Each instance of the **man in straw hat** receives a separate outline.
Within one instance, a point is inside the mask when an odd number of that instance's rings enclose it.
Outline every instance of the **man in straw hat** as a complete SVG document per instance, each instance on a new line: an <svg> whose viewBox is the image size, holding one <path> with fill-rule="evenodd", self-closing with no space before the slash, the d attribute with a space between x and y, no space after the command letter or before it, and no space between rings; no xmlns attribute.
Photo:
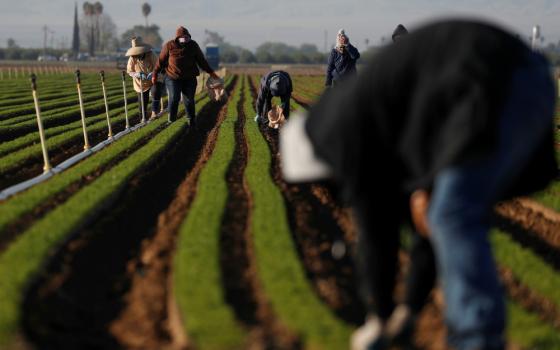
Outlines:
<svg viewBox="0 0 560 350"><path fill-rule="evenodd" d="M196 78L199 74L199 67L208 73L213 79L220 79L208 63L196 41L192 40L190 34L186 28L181 26L177 28L175 38L164 44L152 76L152 81L156 80L160 71L165 71L167 75L165 82L169 95L169 112L170 120L173 121L177 118L177 112L181 94L183 95L184 102L190 128L195 127L195 102L194 98L197 86L197 82Z"/></svg>
<svg viewBox="0 0 560 350"><path fill-rule="evenodd" d="M490 24L465 20L448 20L429 24L402 38L375 55L358 78L342 82L342 88L327 91L310 111L309 118L293 118L283 127L280 137L282 168L286 180L296 182L330 178L335 180L352 206L358 224L357 261L362 279L361 286L369 317L352 338L352 349L385 349L391 346L400 332L395 325L404 318L393 299L398 270L399 230L411 217L418 232L428 235L433 245L445 301L445 316L450 346L459 349L504 349L505 305L488 235L494 206L498 201L542 189L558 175L553 138L555 91L546 57L534 52L513 35Z"/></svg>
<svg viewBox="0 0 560 350"><path fill-rule="evenodd" d="M332 49L328 59L325 86L330 87L335 85L345 78L354 75L356 72L356 63L360 56L359 52L350 42L349 38L346 34L344 29L340 29L337 34L336 43L335 47Z"/></svg>
<svg viewBox="0 0 560 350"><path fill-rule="evenodd" d="M148 110L149 96L151 89L153 98L152 105L151 119L155 118L160 109L160 101L162 80L156 80L152 82L152 73L155 67L157 61L157 57L153 52L151 46L143 42L141 37L135 37L131 39L131 48L125 53L129 58L127 66L127 72L133 79L133 85L134 89L138 94L138 98L140 114L146 116ZM158 90L158 84L160 85Z"/></svg>
<svg viewBox="0 0 560 350"><path fill-rule="evenodd" d="M256 107L257 115L254 120L259 123L265 124L269 123L269 116L274 119L273 125L268 125L274 128L280 120L289 118L290 110L290 104L291 94L293 90L292 81L290 75L284 71L272 71L261 78ZM281 107L272 109L272 97L279 97L281 100Z"/></svg>

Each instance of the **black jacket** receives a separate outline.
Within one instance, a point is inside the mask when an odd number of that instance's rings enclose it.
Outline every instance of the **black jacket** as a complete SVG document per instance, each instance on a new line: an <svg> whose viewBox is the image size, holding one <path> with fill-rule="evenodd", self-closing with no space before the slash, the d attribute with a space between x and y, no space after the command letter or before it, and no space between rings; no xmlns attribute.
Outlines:
<svg viewBox="0 0 560 350"><path fill-rule="evenodd" d="M355 74L356 70L356 61L360 58L360 54L356 48L349 43L343 53L340 53L337 49L333 48L328 59L326 75L326 79L325 86L331 86L333 81L336 81L342 78Z"/></svg>
<svg viewBox="0 0 560 350"><path fill-rule="evenodd" d="M290 100L293 89L292 81L290 75L284 71L272 71L261 78L257 101L256 102L256 110L259 115L266 120L268 111L271 109L271 101L274 93L271 90L271 82L274 77L278 77L278 88L283 92L277 97L280 97L283 110L286 117L289 117L290 109Z"/></svg>
<svg viewBox="0 0 560 350"><path fill-rule="evenodd" d="M529 57L546 60L511 35L489 25L464 21L450 21L433 24L420 29L380 52L356 79L344 83L343 88L328 91L311 110L306 129L317 155L329 164L348 195L369 191L390 194L397 190L404 194L418 188L430 188L437 172L446 167L463 163L484 155L492 150L498 130L498 122L511 76L515 68L527 62ZM527 193L541 188L558 174L554 153L551 115L551 132L525 170L521 180L510 189L509 196Z"/></svg>

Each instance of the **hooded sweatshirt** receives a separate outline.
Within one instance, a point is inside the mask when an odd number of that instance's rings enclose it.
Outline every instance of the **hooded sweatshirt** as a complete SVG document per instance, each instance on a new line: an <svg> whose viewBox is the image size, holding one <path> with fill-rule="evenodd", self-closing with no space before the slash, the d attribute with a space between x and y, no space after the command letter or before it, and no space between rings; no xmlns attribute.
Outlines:
<svg viewBox="0 0 560 350"><path fill-rule="evenodd" d="M176 80L183 80L195 78L199 75L199 67L210 74L214 72L208 63L196 41L192 40L190 34L186 28L178 26L175 39L171 40L164 44L157 63L154 70L153 75L157 77L158 72L165 70L169 78ZM186 43L181 44L178 38L186 38Z"/></svg>

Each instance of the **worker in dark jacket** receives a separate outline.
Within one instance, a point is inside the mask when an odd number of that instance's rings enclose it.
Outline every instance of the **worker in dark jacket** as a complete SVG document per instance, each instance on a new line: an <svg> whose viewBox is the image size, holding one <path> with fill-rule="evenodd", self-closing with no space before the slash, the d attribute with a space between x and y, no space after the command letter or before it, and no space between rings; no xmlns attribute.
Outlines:
<svg viewBox="0 0 560 350"><path fill-rule="evenodd" d="M358 50L351 44L348 37L343 29L340 29L337 35L336 44L332 50L328 59L325 86L330 87L340 82L340 80L353 75L356 73L356 62L360 57Z"/></svg>
<svg viewBox="0 0 560 350"><path fill-rule="evenodd" d="M291 77L286 71L272 71L261 78L257 101L256 102L256 114L255 121L262 124L268 124L268 113L272 108L272 97L279 97L281 100L281 106L284 115L288 120L290 112L290 101L293 88Z"/></svg>
<svg viewBox="0 0 560 350"><path fill-rule="evenodd" d="M199 74L198 66L208 73L215 79L219 79L205 58L197 42L191 39L191 35L185 27L178 27L176 31L176 38L164 44L157 63L152 74L152 81L155 85L157 81L158 72L164 70L167 75L165 82L169 95L169 117L172 122L176 119L181 93L183 96L186 112L189 120L191 129L195 124L195 102L194 97L196 92L197 82L196 78Z"/></svg>
<svg viewBox="0 0 560 350"><path fill-rule="evenodd" d="M398 317L392 295L396 278L400 225L408 221L411 195L420 193L424 203L416 228L429 234L433 244L446 304L445 313L450 344L456 349L504 349L505 306L488 237L493 207L498 201L543 189L558 173L554 154L553 125L555 94L548 63L542 55L533 52L519 39L489 24L455 20L434 23L419 29L380 51L357 78L343 83L343 88L327 91L310 111L308 118L293 118L285 125L281 134L281 155L285 179L291 181L311 181L320 178L335 179L354 210L359 228L357 263L363 277L362 287L370 316L366 324L355 333L352 340L354 349L384 348L394 336L393 320Z"/></svg>

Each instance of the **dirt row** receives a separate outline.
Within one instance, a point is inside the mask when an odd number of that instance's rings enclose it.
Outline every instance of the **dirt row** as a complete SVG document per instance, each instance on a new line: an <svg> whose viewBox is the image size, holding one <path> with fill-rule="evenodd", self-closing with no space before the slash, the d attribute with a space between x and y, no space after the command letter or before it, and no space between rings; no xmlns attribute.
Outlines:
<svg viewBox="0 0 560 350"><path fill-rule="evenodd" d="M198 113L198 130L183 134L173 147L141 174L132 179L113 205L106 208L89 226L78 231L58 250L45 266L44 270L31 284L25 297L23 327L27 338L42 349L113 348L184 348L186 344L170 292L169 273L176 231L194 197L198 175L213 149L218 127L224 117L224 106L217 104L209 104Z"/></svg>
<svg viewBox="0 0 560 350"><path fill-rule="evenodd" d="M135 147L128 149L120 154L107 164L99 167L93 172L84 176L78 181L72 184L45 202L36 207L32 212L21 216L15 221L4 228L0 237L0 253L9 245L11 241L41 218L52 209L64 202L80 189L91 183L105 172L137 150L149 142L152 135L156 134L166 126L162 125L145 138L137 143Z"/></svg>

